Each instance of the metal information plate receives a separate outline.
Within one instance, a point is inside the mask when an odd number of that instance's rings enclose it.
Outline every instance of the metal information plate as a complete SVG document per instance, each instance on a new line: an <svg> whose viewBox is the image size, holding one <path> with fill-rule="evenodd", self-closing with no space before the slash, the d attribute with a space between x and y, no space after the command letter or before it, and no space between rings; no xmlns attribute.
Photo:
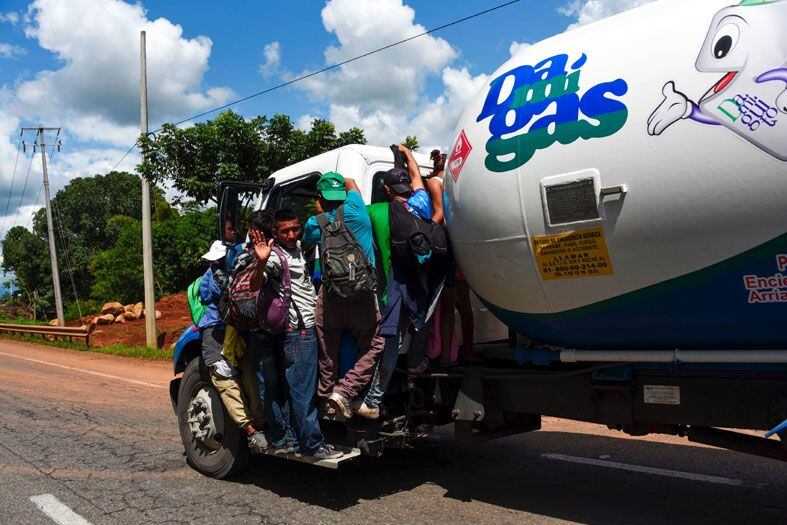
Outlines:
<svg viewBox="0 0 787 525"><path fill-rule="evenodd" d="M644 403L649 404L680 405L680 388L677 386L655 385L644 385Z"/></svg>
<svg viewBox="0 0 787 525"><path fill-rule="evenodd" d="M594 182L593 178L589 178L565 183L545 186L546 201L550 225L570 223L582 221L594 220L599 218Z"/></svg>

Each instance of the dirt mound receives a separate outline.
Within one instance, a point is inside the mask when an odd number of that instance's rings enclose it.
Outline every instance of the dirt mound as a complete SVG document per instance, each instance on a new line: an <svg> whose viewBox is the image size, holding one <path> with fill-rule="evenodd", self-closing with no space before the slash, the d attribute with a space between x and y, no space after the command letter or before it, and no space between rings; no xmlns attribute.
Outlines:
<svg viewBox="0 0 787 525"><path fill-rule="evenodd" d="M157 331L160 339L163 333L165 347L173 344L187 327L192 324L188 309L187 292L177 294L165 297L156 303L156 309L162 313L161 319L157 320ZM119 343L129 346L141 346L146 345L145 318L135 320L130 320L123 323L117 323L109 325L99 325L91 335L90 346L104 346ZM66 323L70 325L78 326L83 323L87 325L92 317L85 317L81 321L77 320Z"/></svg>

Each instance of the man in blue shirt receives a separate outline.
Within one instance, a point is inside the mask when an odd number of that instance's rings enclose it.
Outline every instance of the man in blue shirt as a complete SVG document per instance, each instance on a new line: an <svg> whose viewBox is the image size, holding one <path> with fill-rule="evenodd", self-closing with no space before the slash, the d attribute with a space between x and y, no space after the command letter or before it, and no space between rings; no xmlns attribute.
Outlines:
<svg viewBox="0 0 787 525"><path fill-rule="evenodd" d="M408 372L415 374L423 373L430 363L426 356L428 348L429 325L425 325L429 303L414 296L409 292L421 287L423 283L410 281L419 281L427 277L422 274L413 275L398 269L399 263L392 254L391 263L391 273L388 285L388 302L382 314L381 331L385 341L384 348L372 382L363 402L357 410L358 415L371 419L378 419L383 397L395 369L400 351L407 349ZM401 144L397 148L407 159L407 169L396 167L383 174L383 185L391 201L398 201L413 215L425 221L432 221L432 208L430 195L426 190L420 173L420 169L410 150ZM413 322L411 318L418 318L418 323Z"/></svg>
<svg viewBox="0 0 787 525"><path fill-rule="evenodd" d="M384 341L379 332L380 314L374 289L351 301L337 301L323 286L318 296L315 317L315 325L320 346L318 396L328 404L328 414L338 412L347 419L352 416L351 401L362 394L373 377L378 357L382 350ZM337 209L343 207L344 222L355 237L373 268L375 261L372 227L363 199L355 181L334 172L328 172L318 180L319 204L330 222L334 221ZM358 357L353 367L340 380L339 375L339 355L344 328L352 332L358 347ZM305 226L304 243L321 245L322 233L316 217L310 217Z"/></svg>

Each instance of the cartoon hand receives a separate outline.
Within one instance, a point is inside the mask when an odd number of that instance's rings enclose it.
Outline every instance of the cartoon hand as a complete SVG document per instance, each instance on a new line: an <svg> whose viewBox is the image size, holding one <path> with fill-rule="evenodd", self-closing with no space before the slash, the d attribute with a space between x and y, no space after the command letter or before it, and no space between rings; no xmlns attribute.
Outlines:
<svg viewBox="0 0 787 525"><path fill-rule="evenodd" d="M783 81L787 87L787 68L781 68L777 69L771 70L762 74L755 79L757 83L760 83L774 81ZM780 112L787 114L787 88L776 98L776 104Z"/></svg>
<svg viewBox="0 0 787 525"><path fill-rule="evenodd" d="M692 113L692 104L684 94L675 90L674 82L670 81L664 85L662 91L665 99L662 102L651 115L648 120L648 133L651 135L660 135L665 129L679 120L687 118Z"/></svg>
<svg viewBox="0 0 787 525"><path fill-rule="evenodd" d="M786 89L777 97L776 102L778 109L783 113L787 114L787 89Z"/></svg>

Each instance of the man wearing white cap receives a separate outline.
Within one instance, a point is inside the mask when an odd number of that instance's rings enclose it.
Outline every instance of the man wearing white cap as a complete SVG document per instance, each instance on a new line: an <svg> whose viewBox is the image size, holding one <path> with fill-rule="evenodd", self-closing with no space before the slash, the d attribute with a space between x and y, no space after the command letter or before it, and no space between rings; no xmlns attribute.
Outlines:
<svg viewBox="0 0 787 525"><path fill-rule="evenodd" d="M226 330L226 324L221 318L218 311L218 305L223 289L229 285L229 277L225 269L224 259L226 255L226 248L221 241L215 241L208 252L201 257L210 261L210 267L204 275L200 284L200 300L207 307L198 324L202 337L202 355L205 365L209 368L212 382L216 388L231 418L240 428L246 432L250 448L259 453L268 448L268 443L261 429L265 419L264 413L258 393L259 388L250 366L244 366L239 378L237 368L232 366L222 355ZM242 359L248 360L245 355Z"/></svg>

